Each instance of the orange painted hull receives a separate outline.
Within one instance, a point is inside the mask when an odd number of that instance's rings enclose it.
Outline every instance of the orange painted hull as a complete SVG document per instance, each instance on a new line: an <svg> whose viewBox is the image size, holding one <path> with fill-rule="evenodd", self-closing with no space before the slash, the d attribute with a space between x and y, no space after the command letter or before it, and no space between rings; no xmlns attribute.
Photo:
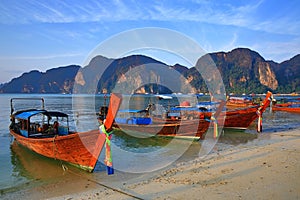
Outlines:
<svg viewBox="0 0 300 200"><path fill-rule="evenodd" d="M258 118L258 116L256 112L259 107L260 106L253 106L251 107L238 109L230 110L226 112L221 112L218 118L218 124L220 127L236 129L247 129L252 122ZM196 126L192 124L196 124L200 121L195 119L193 120L174 120L174 122L185 124L186 129L192 129L191 127ZM207 120L205 126L204 123L199 123L199 129L202 131L198 131L197 135L202 137L200 138L204 138L203 135L207 130L209 126L209 122ZM168 120L168 123L171 123L172 120ZM165 133L158 133L161 134L167 134ZM189 126L188 124L190 124L190 128ZM192 130L196 130L195 128ZM210 114L211 116L211 113L207 113ZM155 120L158 121L158 119Z"/></svg>
<svg viewBox="0 0 300 200"><path fill-rule="evenodd" d="M203 120L192 120L188 121L182 120L167 121L165 122L162 120L157 120L155 123L147 125L122 124L120 124L114 125L119 128L123 131L132 131L144 134L147 134L151 136L165 136L169 137L188 138L197 138L197 139L201 138L203 139L206 132L209 127L210 123L209 121Z"/></svg>
<svg viewBox="0 0 300 200"><path fill-rule="evenodd" d="M300 104L284 103L282 104L277 104L272 107L272 110L275 111L283 111L287 112L300 113Z"/></svg>
<svg viewBox="0 0 300 200"><path fill-rule="evenodd" d="M226 106L229 107L246 107L253 106L255 105L252 100L247 97L229 97L229 98L226 102Z"/></svg>
<svg viewBox="0 0 300 200"><path fill-rule="evenodd" d="M229 107L247 107L255 105L251 102L252 103L238 103L230 102L226 102L226 106Z"/></svg>
<svg viewBox="0 0 300 200"><path fill-rule="evenodd" d="M247 129L251 123L259 117L258 112L258 110L262 116L263 113L270 104L271 100L272 93L268 92L264 100L261 105L251 106L246 108L230 110L227 111L226 114L223 112L220 114L220 118L223 119L226 117L223 124L221 120L218 120L219 124L226 128L245 129Z"/></svg>
<svg viewBox="0 0 300 200"><path fill-rule="evenodd" d="M114 126L119 128L124 131L133 131L141 133L161 136L184 137L194 137L202 139L204 138L205 134L212 123L208 120L202 119L195 119L195 118L191 120L187 119L182 120L178 119L167 119L167 121L157 118L152 118L155 123L148 125L120 124L114 124ZM272 94L271 92L268 92L264 101L261 106L259 105L249 107L240 109L236 109L225 112L221 112L223 106L220 106L221 110L218 110L218 114L216 114L219 126L226 128L247 129L252 122L260 116L257 113L258 109L262 116L262 114L270 104L270 98ZM208 117L213 113L207 113ZM196 118L201 116L199 114Z"/></svg>
<svg viewBox="0 0 300 200"><path fill-rule="evenodd" d="M260 106L252 106L254 107L250 107L242 109L237 109L225 112L223 112L220 114L220 118L218 118L218 122L221 127L223 125L224 128L245 129L247 129L252 122L256 119L258 118L258 116L256 112L259 107ZM225 120L220 120L224 118L225 116Z"/></svg>
<svg viewBox="0 0 300 200"><path fill-rule="evenodd" d="M104 144L105 142L105 134L100 134L99 130L94 130L85 132L75 133L64 136L58 136L51 138L27 138L20 135L16 133L12 130L10 132L14 137L18 143L39 154L47 157L64 161L71 164L88 171L91 172L93 171Z"/></svg>

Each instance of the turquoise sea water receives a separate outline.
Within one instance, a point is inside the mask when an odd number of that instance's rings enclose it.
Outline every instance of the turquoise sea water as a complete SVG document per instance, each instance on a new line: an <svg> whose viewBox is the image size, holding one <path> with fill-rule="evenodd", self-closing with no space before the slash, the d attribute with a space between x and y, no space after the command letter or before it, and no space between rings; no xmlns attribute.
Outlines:
<svg viewBox="0 0 300 200"><path fill-rule="evenodd" d="M102 95L79 95L75 96L71 95L39 95L1 94L0 97L0 160L0 187L1 195L15 192L21 189L33 187L44 184L69 180L77 180L78 176L65 175L60 161L43 157L21 146L10 136L9 131L10 99L16 97L43 97L45 100L46 109L66 112L70 117L70 121L71 129L81 131L97 129L98 125L95 114L104 103L108 104L108 100ZM183 159L183 153L179 155L173 155L174 146L183 146L188 142L182 141L163 138L142 138L128 137L121 133L117 133L113 138L114 145L113 150L113 157L116 164L117 172L124 174L136 172L143 173L158 170L163 166L156 164L158 160L171 161L164 164L166 166L179 158ZM263 116L263 134L272 133L278 131L283 131L300 127L300 114L294 114L283 112L270 112L268 109ZM145 95L125 96L121 106L132 109L144 109L150 103L154 103L158 111L162 111L169 106L176 105L183 100L188 100L195 104L196 98L187 95L183 95L171 101L162 99L160 100L153 96ZM255 140L257 136L254 123L245 132L227 131L222 135L218 142L224 144L224 147L232 145L236 145L250 141ZM104 156L102 152L98 162L94 173L90 174L69 166L66 166L82 176L93 179L105 179L106 175L105 168L101 161ZM19 105L23 108L30 108L33 106L40 106L40 104L28 101ZM187 143L190 147L200 150L201 142L197 142ZM186 150L185 156L190 158L197 157L197 153ZM144 159L142 164L140 156Z"/></svg>

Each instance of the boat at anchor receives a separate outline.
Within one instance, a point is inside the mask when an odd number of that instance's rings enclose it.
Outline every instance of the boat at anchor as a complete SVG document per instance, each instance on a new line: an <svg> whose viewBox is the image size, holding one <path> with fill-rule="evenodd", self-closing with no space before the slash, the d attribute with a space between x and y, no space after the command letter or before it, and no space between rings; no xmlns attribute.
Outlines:
<svg viewBox="0 0 300 200"><path fill-rule="evenodd" d="M11 100L10 133L18 143L31 150L41 155L51 158L63 161L76 166L87 171L91 172L93 171L99 156L107 139L107 134L101 133L98 129L81 132L69 131L69 122L68 115L64 113L56 111L49 111L44 109L44 98L13 98ZM106 129L103 131L110 131L116 114L121 103L122 97L117 94L111 94L107 117L103 127ZM14 111L14 102L18 100L40 100L42 103L42 109L29 109Z"/></svg>
<svg viewBox="0 0 300 200"><path fill-rule="evenodd" d="M273 111L282 111L296 113L300 113L300 102L296 103L292 103L290 102L288 103L282 103L273 105L272 108Z"/></svg>
<svg viewBox="0 0 300 200"><path fill-rule="evenodd" d="M142 137L157 136L172 137L186 139L204 139L205 134L210 126L212 116L218 116L225 104L225 100L222 103L218 104L218 110L214 113L210 112L206 113L199 113L199 108L181 108L175 112L170 113L164 118L159 118L151 115L148 109L142 110L120 110L115 120L114 126L120 129L125 132L130 131L128 132L136 133L137 136ZM188 112L193 114L190 115L188 120L175 117L179 112Z"/></svg>
<svg viewBox="0 0 300 200"><path fill-rule="evenodd" d="M261 104L254 105L246 107L228 109L228 107L226 107L227 110L222 109L220 113L216 118L219 126L224 128L233 129L245 130L249 127L252 122L258 119L258 124L257 131L261 133L262 127L262 116L264 112L270 104L271 100L272 93L268 91L265 98ZM211 117L213 112L216 110L218 103L214 102L200 102L194 107L189 106L185 107L180 106L174 107L169 109L168 114L169 121L175 122L178 121L197 122L195 120L196 116L205 116L206 119Z"/></svg>

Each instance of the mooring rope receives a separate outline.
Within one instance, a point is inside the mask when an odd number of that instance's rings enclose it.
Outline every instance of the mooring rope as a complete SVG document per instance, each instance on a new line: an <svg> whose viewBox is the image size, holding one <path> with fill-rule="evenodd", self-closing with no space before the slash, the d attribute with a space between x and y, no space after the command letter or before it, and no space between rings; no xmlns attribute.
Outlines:
<svg viewBox="0 0 300 200"><path fill-rule="evenodd" d="M56 152L58 152L57 147L55 141L55 139L57 135L56 134L53 138L52 143L53 141L53 154L56 161Z"/></svg>
<svg viewBox="0 0 300 200"><path fill-rule="evenodd" d="M104 184L100 182L87 178L87 180L92 182L96 184L111 190L115 192L117 192L133 198L136 199L143 200L143 198L141 198L132 194L129 193L116 188L114 188L110 186ZM62 168L63 166L64 172L66 170L71 173L75 175L81 177L79 178L84 178L83 176L77 173L73 172L73 171L68 169L67 167L62 164Z"/></svg>

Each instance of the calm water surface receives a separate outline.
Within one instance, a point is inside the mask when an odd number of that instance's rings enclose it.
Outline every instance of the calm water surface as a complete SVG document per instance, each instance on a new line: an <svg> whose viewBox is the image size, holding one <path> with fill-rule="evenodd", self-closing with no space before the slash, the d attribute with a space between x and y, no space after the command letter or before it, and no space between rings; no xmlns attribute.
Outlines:
<svg viewBox="0 0 300 200"><path fill-rule="evenodd" d="M16 97L44 97L47 110L57 110L69 114L70 118L70 125L72 130L83 131L97 129L98 125L95 115L101 105L109 102L102 96L76 95L78 96L66 95L30 95L0 94L0 118L0 187L1 195L16 191L20 189L33 187L37 185L62 181L78 179L78 176L73 176L70 173L66 175L62 168L62 162L53 159L49 159L39 155L17 144L9 134L10 99ZM147 162L151 163L148 169L144 168L145 171L151 171L150 168L160 167L155 165L155 160L166 160L173 156L170 144L172 139L160 138L152 138L142 139L131 137L127 137L117 132L113 139L115 146L112 152L119 152L114 150L115 147L123 150L119 155L113 155L114 161L116 165L123 169L133 169L139 165L141 158L136 154L143 153L147 155L143 164L148 165ZM264 134L292 129L300 127L300 114L294 114L283 112L275 112L271 113L268 109L263 116L263 128ZM124 98L122 108L143 109L150 103L156 104L157 110L163 112L169 105L178 105L181 100L188 100L195 104L196 98L183 95L171 101L167 100L159 100L154 97L142 95L133 97L128 96ZM241 143L246 143L256 139L257 135L255 129L255 123L244 132L226 131L219 140L219 143L228 148L232 145L237 145ZM66 166L81 176L93 179L101 179L105 180L107 176L102 162L98 162L94 173L87 173L70 166ZM199 151L201 144L200 142L194 142L190 144L191 148L184 153L185 157L180 157L181 160L194 158L199 155L194 151ZM41 106L40 104L27 101L21 103L22 108L29 108ZM186 141L177 140L172 142L178 146L182 146ZM104 156L102 153L98 160L103 160Z"/></svg>

